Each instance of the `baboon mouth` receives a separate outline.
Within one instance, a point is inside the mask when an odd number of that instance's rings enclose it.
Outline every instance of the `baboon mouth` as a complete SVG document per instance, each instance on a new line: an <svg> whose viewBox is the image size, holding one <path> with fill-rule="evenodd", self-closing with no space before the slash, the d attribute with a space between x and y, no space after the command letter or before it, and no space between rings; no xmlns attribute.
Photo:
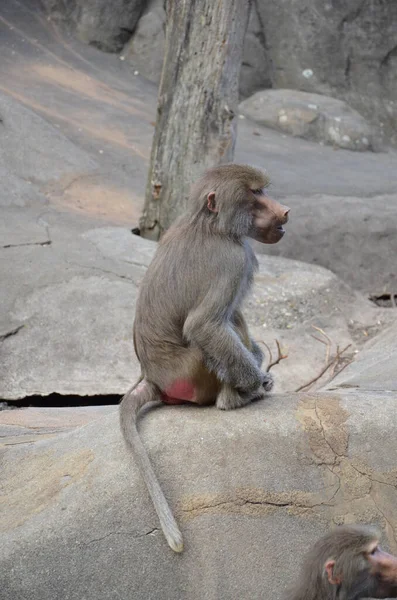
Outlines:
<svg viewBox="0 0 397 600"><path fill-rule="evenodd" d="M284 235L285 234L285 230L283 226L282 225L278 225L280 226L277 226L277 230Z"/></svg>

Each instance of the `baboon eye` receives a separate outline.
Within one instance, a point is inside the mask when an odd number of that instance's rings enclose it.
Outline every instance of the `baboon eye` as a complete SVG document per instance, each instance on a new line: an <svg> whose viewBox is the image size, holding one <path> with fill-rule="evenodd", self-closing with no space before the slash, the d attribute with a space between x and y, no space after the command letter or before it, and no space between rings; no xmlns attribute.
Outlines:
<svg viewBox="0 0 397 600"><path fill-rule="evenodd" d="M377 545L375 548L374 547L370 553L372 555L376 554L377 551L378 553L379 548Z"/></svg>
<svg viewBox="0 0 397 600"><path fill-rule="evenodd" d="M264 191L262 188L258 188L260 189L255 189L251 191L256 195L263 195Z"/></svg>

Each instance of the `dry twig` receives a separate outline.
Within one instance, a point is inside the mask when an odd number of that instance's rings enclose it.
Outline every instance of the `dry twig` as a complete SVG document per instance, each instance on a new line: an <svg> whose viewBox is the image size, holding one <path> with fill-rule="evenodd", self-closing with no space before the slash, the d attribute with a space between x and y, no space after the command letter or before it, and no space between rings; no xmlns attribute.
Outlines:
<svg viewBox="0 0 397 600"><path fill-rule="evenodd" d="M312 325L313 328L320 333L326 338L327 342L321 340L315 336L311 336L315 339L324 343L327 347L325 361L327 364L329 360L332 343L331 339L329 337L325 332L324 330L314 325Z"/></svg>
<svg viewBox="0 0 397 600"><path fill-rule="evenodd" d="M304 389L309 387L320 379L328 370L331 367L338 364L342 356L351 345L352 344L348 344L343 350L339 350L339 345L337 348L336 355L331 359L327 363L317 376L313 378L308 382L302 385L295 390L297 392L301 391Z"/></svg>
<svg viewBox="0 0 397 600"><path fill-rule="evenodd" d="M277 346L277 350L278 354L276 359L274 361L273 358L272 352L271 350L267 343L261 340L260 343L261 343L265 346L268 351L269 355L269 363L267 367L267 371L270 371L271 368L276 365L282 360L288 358L287 354L283 355L279 341L276 339L275 341Z"/></svg>
<svg viewBox="0 0 397 600"><path fill-rule="evenodd" d="M351 364L352 364L353 360L348 360L335 374L335 369L330 379L328 379L327 384L329 383L337 376L348 366Z"/></svg>

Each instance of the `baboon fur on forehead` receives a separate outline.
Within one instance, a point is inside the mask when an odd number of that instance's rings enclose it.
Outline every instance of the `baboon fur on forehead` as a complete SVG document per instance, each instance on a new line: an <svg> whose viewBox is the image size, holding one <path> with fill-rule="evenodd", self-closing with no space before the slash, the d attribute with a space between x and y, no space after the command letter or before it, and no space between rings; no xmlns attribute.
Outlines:
<svg viewBox="0 0 397 600"><path fill-rule="evenodd" d="M219 195L219 201L232 202L235 198L236 191L245 193L249 190L254 190L264 188L268 186L270 182L269 177L260 170L248 165L238 165L233 163L211 168L205 172L192 188L192 195L196 201L194 208L198 209L207 203L207 193L214 192Z"/></svg>
<svg viewBox="0 0 397 600"><path fill-rule="evenodd" d="M259 169L246 165L226 164L207 170L191 189L191 207L189 216L196 221L201 217L210 225L213 232L222 233L239 238L249 235L253 221L252 208L255 202L255 196L250 191L263 189L269 185L270 181L268 176ZM208 195L215 192L215 211L210 211L208 207Z"/></svg>
<svg viewBox="0 0 397 600"><path fill-rule="evenodd" d="M317 556L320 562L323 558L325 562L330 559L335 560L335 574L338 574L338 568L345 564L346 554L359 556L368 548L370 544L380 539L380 535L376 528L373 527L353 525L336 528L316 543L312 551L314 556Z"/></svg>

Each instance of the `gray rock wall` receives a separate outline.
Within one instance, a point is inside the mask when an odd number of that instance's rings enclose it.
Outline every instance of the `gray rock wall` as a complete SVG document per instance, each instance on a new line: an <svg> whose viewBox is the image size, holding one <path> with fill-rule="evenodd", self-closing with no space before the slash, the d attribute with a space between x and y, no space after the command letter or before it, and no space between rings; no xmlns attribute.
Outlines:
<svg viewBox="0 0 397 600"><path fill-rule="evenodd" d="M241 97L247 97L260 89L273 88L288 88L332 96L346 101L372 123L377 131L379 143L388 142L397 145L397 3L393 0L374 0L370 2L359 0L340 1L304 0L298 3L293 0L255 0L247 32L240 81ZM160 79L164 49L165 0L115 0L110 3L104 0L42 0L52 16L61 16L77 34L80 39L107 51L119 51L128 40L123 53L143 75L156 82Z"/></svg>
<svg viewBox="0 0 397 600"><path fill-rule="evenodd" d="M65 20L68 25L76 34L80 40L108 52L116 52L122 49L123 45L129 40L137 24L146 0L89 0L42 0L45 7L52 17L58 19Z"/></svg>
<svg viewBox="0 0 397 600"><path fill-rule="evenodd" d="M359 0L340 1L304 0L298 3L293 0L281 0L274 2L267 0L255 0L259 18L262 25L263 43L270 60L264 67L262 84L264 88L269 77L274 88L289 88L334 96L345 100L379 127L392 142L397 143L397 3L392 0L374 0L370 2ZM252 89L245 88L246 93L255 91L258 81L252 77ZM247 40L252 38L253 32L249 30Z"/></svg>

